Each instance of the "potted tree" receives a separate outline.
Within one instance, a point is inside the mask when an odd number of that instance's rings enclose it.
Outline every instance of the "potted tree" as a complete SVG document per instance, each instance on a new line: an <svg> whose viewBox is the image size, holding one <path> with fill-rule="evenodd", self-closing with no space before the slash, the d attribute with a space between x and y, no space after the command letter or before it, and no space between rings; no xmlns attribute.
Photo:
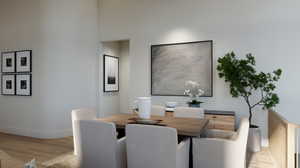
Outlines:
<svg viewBox="0 0 300 168"><path fill-rule="evenodd" d="M250 125L248 143L248 148L254 152L260 151L260 132L259 127L252 123L253 111L254 107L261 106L263 110L268 109L275 107L279 102L279 97L274 91L276 88L275 83L279 80L282 73L282 69L278 69L270 73L258 72L255 68L255 64L256 64L254 56L253 57L251 53L246 55L246 59L237 59L234 52L225 54L227 55L218 59L218 64L217 69L219 72L219 77L225 79L225 82L228 82L230 87L230 92L233 97L242 97L245 101L248 107L249 113L249 119Z"/></svg>

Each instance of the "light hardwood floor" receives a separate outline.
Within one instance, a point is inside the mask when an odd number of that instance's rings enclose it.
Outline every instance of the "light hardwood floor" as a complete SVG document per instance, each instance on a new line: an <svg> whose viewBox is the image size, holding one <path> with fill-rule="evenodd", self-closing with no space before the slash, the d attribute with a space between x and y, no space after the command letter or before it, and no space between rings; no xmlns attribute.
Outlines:
<svg viewBox="0 0 300 168"><path fill-rule="evenodd" d="M40 163L48 161L53 159L61 155L63 155L69 153L74 150L73 149L73 141L72 137L62 138L63 139L48 140L44 140L26 137L12 135L0 133L0 150L4 152L11 157L17 160L24 162L24 163L29 161L34 158Z"/></svg>
<svg viewBox="0 0 300 168"><path fill-rule="evenodd" d="M22 162L27 162L33 158L35 158L39 164L50 162L57 160L64 160L71 159L73 150L73 141L72 137L69 137L60 139L48 140L44 140L26 137L12 135L0 133L0 151L3 151L11 157ZM264 148L262 151L254 154L249 153L247 156L247 162L248 160L247 167L250 168L276 168L274 161L268 149ZM70 166L70 168L76 168L79 166Z"/></svg>
<svg viewBox="0 0 300 168"><path fill-rule="evenodd" d="M273 158L268 148L263 148L262 151L255 153L248 153L247 156L247 167L250 168L280 168L278 167L277 167Z"/></svg>

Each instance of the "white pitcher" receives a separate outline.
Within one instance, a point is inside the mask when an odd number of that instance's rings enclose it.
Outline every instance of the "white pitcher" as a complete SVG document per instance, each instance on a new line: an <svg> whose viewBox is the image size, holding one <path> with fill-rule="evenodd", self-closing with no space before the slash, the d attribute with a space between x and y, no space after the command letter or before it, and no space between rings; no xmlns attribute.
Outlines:
<svg viewBox="0 0 300 168"><path fill-rule="evenodd" d="M145 119L150 119L151 115L151 97L139 97L137 98L138 102L138 114L140 118Z"/></svg>

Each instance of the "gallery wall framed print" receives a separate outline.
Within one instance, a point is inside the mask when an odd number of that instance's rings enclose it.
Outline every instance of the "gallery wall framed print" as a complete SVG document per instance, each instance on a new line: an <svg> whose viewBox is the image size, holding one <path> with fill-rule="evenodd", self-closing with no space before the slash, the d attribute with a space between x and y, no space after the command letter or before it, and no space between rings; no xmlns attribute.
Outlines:
<svg viewBox="0 0 300 168"><path fill-rule="evenodd" d="M4 74L2 75L1 94L4 95L15 95L15 75L11 74Z"/></svg>
<svg viewBox="0 0 300 168"><path fill-rule="evenodd" d="M103 64L104 62L103 70L104 74L103 75L103 91L106 92L118 92L119 90L119 58L114 56L106 55L104 55L103 58Z"/></svg>
<svg viewBox="0 0 300 168"><path fill-rule="evenodd" d="M25 72L31 72L32 70L32 50L24 50L22 51L17 51L16 54L16 71L17 73L22 72L22 73Z"/></svg>
<svg viewBox="0 0 300 168"><path fill-rule="evenodd" d="M156 96L184 96L185 86L185 81L194 81L199 83L201 88L204 92L203 97L212 97L213 93L213 41L201 41L182 43L167 44L151 45L151 95Z"/></svg>
<svg viewBox="0 0 300 168"><path fill-rule="evenodd" d="M1 64L2 62L1 68L2 66L1 71L3 73L14 73L16 68L15 65L15 52L2 52L1 55Z"/></svg>
<svg viewBox="0 0 300 168"><path fill-rule="evenodd" d="M31 74L20 74L16 75L16 95L21 96L31 96L32 92L32 83Z"/></svg>

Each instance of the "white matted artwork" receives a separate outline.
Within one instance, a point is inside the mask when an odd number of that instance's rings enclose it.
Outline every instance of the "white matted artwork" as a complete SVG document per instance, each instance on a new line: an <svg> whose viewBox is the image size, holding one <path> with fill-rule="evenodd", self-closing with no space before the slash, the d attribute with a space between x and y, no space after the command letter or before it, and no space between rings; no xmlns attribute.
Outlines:
<svg viewBox="0 0 300 168"><path fill-rule="evenodd" d="M19 72L31 72L32 65L31 64L32 60L31 56L32 58L32 51L30 50L25 50L23 51L17 51L16 54L16 71Z"/></svg>
<svg viewBox="0 0 300 168"><path fill-rule="evenodd" d="M31 74L20 74L16 75L16 95L23 96L31 96L32 92L31 94Z"/></svg>
<svg viewBox="0 0 300 168"><path fill-rule="evenodd" d="M1 91L2 95L15 95L15 75L2 75L2 82Z"/></svg>
<svg viewBox="0 0 300 168"><path fill-rule="evenodd" d="M200 84L200 88L204 91L203 97L212 97L213 93L212 63L213 51L213 41L196 41L198 42L176 43L172 44L168 44L152 45L151 48L151 95L156 96L184 96L185 86L185 81L194 81Z"/></svg>
<svg viewBox="0 0 300 168"><path fill-rule="evenodd" d="M106 55L104 55L103 64L104 62L104 73L103 77L104 77L103 81L104 85L103 88L104 92L118 92L119 90L119 58L114 56Z"/></svg>
<svg viewBox="0 0 300 168"><path fill-rule="evenodd" d="M15 71L15 52L2 52L1 54L2 70L0 70L4 73L14 73Z"/></svg>

